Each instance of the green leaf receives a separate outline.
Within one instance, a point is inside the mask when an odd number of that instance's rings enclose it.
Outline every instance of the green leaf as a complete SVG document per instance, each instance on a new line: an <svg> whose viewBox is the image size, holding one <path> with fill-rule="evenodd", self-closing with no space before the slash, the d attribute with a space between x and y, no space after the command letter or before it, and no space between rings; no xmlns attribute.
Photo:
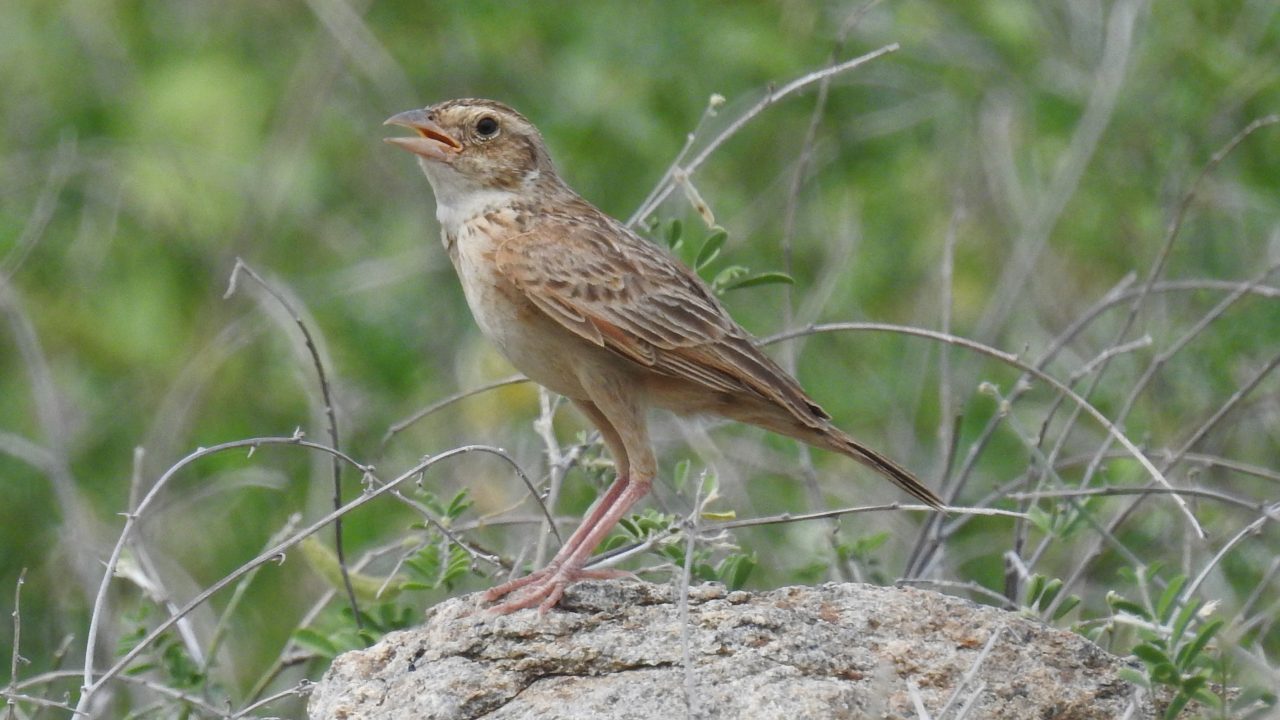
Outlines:
<svg viewBox="0 0 1280 720"><path fill-rule="evenodd" d="M1046 578L1038 573L1032 576L1026 590L1025 597L1025 604L1029 607L1034 607L1038 605L1038 600L1043 592Z"/></svg>
<svg viewBox="0 0 1280 720"><path fill-rule="evenodd" d="M682 459L674 466L673 477L673 485L679 491L684 491L687 486L688 478L690 473L691 465L689 459Z"/></svg>
<svg viewBox="0 0 1280 720"><path fill-rule="evenodd" d="M450 519L455 519L462 515L472 504L468 497L468 491L464 488L453 497L444 515Z"/></svg>
<svg viewBox="0 0 1280 720"><path fill-rule="evenodd" d="M1117 674L1120 678L1134 685L1145 688L1150 689L1151 685L1150 678L1145 674L1131 667L1122 667L1118 669Z"/></svg>
<svg viewBox="0 0 1280 720"><path fill-rule="evenodd" d="M1167 707L1164 716L1165 720L1175 720L1191 699L1190 696L1178 693Z"/></svg>
<svg viewBox="0 0 1280 720"><path fill-rule="evenodd" d="M1195 663L1196 659L1207 644L1226 622L1218 617L1204 624L1199 631L1191 644L1178 652L1179 667L1189 667Z"/></svg>
<svg viewBox="0 0 1280 720"><path fill-rule="evenodd" d="M890 538L890 533L886 531L856 538L853 543L853 552L860 557L865 557L879 549Z"/></svg>
<svg viewBox="0 0 1280 720"><path fill-rule="evenodd" d="M666 241L669 247L675 248L682 238L683 227L680 219L673 219L667 227L666 232Z"/></svg>
<svg viewBox="0 0 1280 720"><path fill-rule="evenodd" d="M1175 602L1180 592L1186 581L1186 575L1178 575L1172 579L1157 602L1156 607L1156 613L1157 617L1162 624L1168 623L1176 606Z"/></svg>
<svg viewBox="0 0 1280 720"><path fill-rule="evenodd" d="M1195 700L1208 708L1215 710L1221 710L1224 706L1223 698L1207 687L1202 687L1195 690L1192 694ZM1273 701L1267 705L1275 703Z"/></svg>
<svg viewBox="0 0 1280 720"><path fill-rule="evenodd" d="M1143 619L1150 619L1149 614L1145 608L1121 596L1113 594L1109 594L1107 598L1108 603L1114 611L1124 612Z"/></svg>
<svg viewBox="0 0 1280 720"><path fill-rule="evenodd" d="M1054 523L1053 516L1045 510L1038 506L1033 506L1027 510L1027 519L1033 526L1044 534L1049 535L1053 533L1053 527Z"/></svg>
<svg viewBox="0 0 1280 720"><path fill-rule="evenodd" d="M642 533L635 523L634 518L638 516L634 516L621 518L617 524L629 535L633 538L642 538Z"/></svg>
<svg viewBox="0 0 1280 720"><path fill-rule="evenodd" d="M1059 620L1080 604L1081 598L1076 595L1070 595L1062 602L1054 613L1052 619L1055 621Z"/></svg>
<svg viewBox="0 0 1280 720"><path fill-rule="evenodd" d="M1181 692L1188 695L1192 695L1207 685L1208 678L1202 675L1195 675L1184 678L1181 687Z"/></svg>
<svg viewBox="0 0 1280 720"><path fill-rule="evenodd" d="M1144 662L1150 669L1165 668L1172 670L1174 666L1171 660L1163 651L1151 644L1143 642L1134 647L1132 653Z"/></svg>
<svg viewBox="0 0 1280 720"><path fill-rule="evenodd" d="M1053 602L1058 594L1061 590L1063 583L1060 579L1054 578L1046 583L1042 594L1040 598L1039 607L1047 609Z"/></svg>
<svg viewBox="0 0 1280 720"><path fill-rule="evenodd" d="M324 657L333 657L339 652L338 648L332 643L328 637L308 628L300 628L294 632L293 640L300 645Z"/></svg>
<svg viewBox="0 0 1280 720"><path fill-rule="evenodd" d="M719 254L727 238L727 231L719 227L715 227L705 240L695 260L694 266L696 270L700 270L713 261Z"/></svg>
<svg viewBox="0 0 1280 720"><path fill-rule="evenodd" d="M758 564L754 553L750 555L734 553L726 557L719 567L716 578L732 590L741 589Z"/></svg>
<svg viewBox="0 0 1280 720"><path fill-rule="evenodd" d="M784 284L794 284L794 280L790 275L780 272L765 272L743 278L725 286L725 292L735 290L764 285L781 283Z"/></svg>
<svg viewBox="0 0 1280 720"><path fill-rule="evenodd" d="M711 282L711 286L717 294L722 293L727 285L748 274L748 268L738 265L734 265L722 269L714 278Z"/></svg>
<svg viewBox="0 0 1280 720"><path fill-rule="evenodd" d="M1178 614L1171 628L1171 642L1176 643L1180 643L1185 635L1190 624L1197 614L1199 610L1203 605L1202 601L1197 600L1186 604Z"/></svg>
<svg viewBox="0 0 1280 720"><path fill-rule="evenodd" d="M602 544L599 549L600 553L611 551L627 544L632 540L619 534L612 534Z"/></svg>
<svg viewBox="0 0 1280 720"><path fill-rule="evenodd" d="M450 557L440 582L445 585L451 587L452 581L467 574L470 570L471 566L471 558L462 547L456 545L452 545L450 551Z"/></svg>

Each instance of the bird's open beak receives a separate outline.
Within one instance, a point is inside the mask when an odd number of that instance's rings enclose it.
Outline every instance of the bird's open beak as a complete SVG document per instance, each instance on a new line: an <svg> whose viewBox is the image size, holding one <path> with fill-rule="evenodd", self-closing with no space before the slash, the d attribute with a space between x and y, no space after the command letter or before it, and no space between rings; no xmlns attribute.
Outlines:
<svg viewBox="0 0 1280 720"><path fill-rule="evenodd" d="M429 119L426 109L415 109L397 114L387 119L383 125L394 125L406 127L416 132L418 137L394 137L384 138L385 142L392 144L431 160L445 160L462 150L461 143L449 135L437 124Z"/></svg>

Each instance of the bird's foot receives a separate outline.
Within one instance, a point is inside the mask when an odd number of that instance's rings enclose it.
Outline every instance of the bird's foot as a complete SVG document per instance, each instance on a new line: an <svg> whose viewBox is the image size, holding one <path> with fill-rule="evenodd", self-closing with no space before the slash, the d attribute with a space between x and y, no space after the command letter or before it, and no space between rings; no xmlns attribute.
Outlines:
<svg viewBox="0 0 1280 720"><path fill-rule="evenodd" d="M634 573L613 569L585 569L580 567L558 566L554 564L526 576L509 581L486 591L483 597L484 602L491 602L510 595L511 597L501 604L488 609L490 614L501 615L537 605L540 614L544 614L557 604L567 587L577 581L592 579L612 579L624 577L634 577Z"/></svg>

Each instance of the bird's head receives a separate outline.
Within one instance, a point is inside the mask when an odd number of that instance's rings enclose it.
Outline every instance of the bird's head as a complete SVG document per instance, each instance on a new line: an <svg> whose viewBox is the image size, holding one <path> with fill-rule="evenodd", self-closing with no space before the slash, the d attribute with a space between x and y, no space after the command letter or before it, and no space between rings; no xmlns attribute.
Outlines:
<svg viewBox="0 0 1280 720"><path fill-rule="evenodd" d="M458 99L400 113L386 120L385 124L405 127L415 132L416 136L386 138L385 141L416 154L440 204L455 202L463 196L480 192L518 192L549 182L556 182L555 170L540 134L531 122L510 107L496 101L477 99Z"/></svg>

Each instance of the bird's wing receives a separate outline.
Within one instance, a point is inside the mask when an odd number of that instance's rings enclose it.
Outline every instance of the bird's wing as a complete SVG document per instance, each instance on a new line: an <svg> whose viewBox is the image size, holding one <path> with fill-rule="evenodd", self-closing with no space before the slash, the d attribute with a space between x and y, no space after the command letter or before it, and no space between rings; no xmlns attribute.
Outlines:
<svg viewBox="0 0 1280 720"><path fill-rule="evenodd" d="M542 311L579 336L649 370L680 378L714 391L736 394L746 392L785 407L799 420L813 426L824 424L830 417L804 393L796 382L753 344L751 336L731 318L703 281L661 248L641 238L606 216L589 213L560 214L540 213L536 231L515 235L494 253L498 270Z"/></svg>

